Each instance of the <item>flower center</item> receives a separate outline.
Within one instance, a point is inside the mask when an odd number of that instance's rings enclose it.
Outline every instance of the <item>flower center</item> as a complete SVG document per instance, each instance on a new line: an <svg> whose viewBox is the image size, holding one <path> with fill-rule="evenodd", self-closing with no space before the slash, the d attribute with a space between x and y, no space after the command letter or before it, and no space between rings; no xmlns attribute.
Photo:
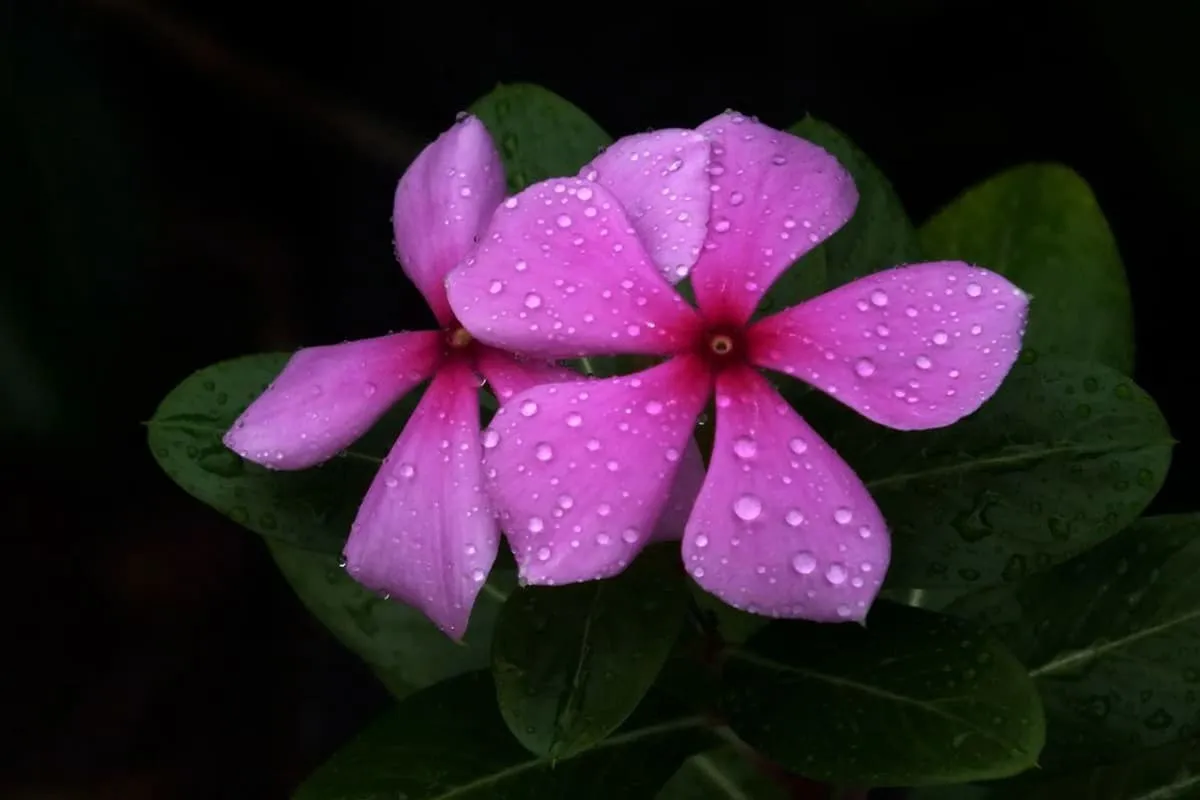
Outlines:
<svg viewBox="0 0 1200 800"><path fill-rule="evenodd" d="M460 327L456 327L449 332L447 339L447 343L450 348L455 349L462 349L467 347L473 340L473 336L464 328Z"/></svg>
<svg viewBox="0 0 1200 800"><path fill-rule="evenodd" d="M710 327L702 336L698 343L698 354L715 368L719 369L734 363L739 363L744 360L746 351L743 333L740 327L721 325Z"/></svg>

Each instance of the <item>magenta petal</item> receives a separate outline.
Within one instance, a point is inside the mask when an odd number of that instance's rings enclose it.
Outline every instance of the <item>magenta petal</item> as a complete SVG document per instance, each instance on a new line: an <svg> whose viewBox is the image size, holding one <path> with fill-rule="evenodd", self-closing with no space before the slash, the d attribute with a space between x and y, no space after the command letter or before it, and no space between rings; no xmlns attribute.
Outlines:
<svg viewBox="0 0 1200 800"><path fill-rule="evenodd" d="M890 544L884 521L868 492L849 466L788 406L761 376L746 367L723 371L717 382L717 422L714 449L707 478L689 522L682 547L684 562L691 576L706 590L733 606L767 616L826 621L862 620L878 592L889 564Z"/></svg>
<svg viewBox="0 0 1200 800"><path fill-rule="evenodd" d="M302 469L329 459L363 435L394 403L430 375L441 357L441 335L436 332L410 332L334 345L297 350L271 385L250 405L224 437L225 445L247 459L273 469L291 470Z"/></svg>
<svg viewBox="0 0 1200 800"><path fill-rule="evenodd" d="M943 427L971 414L995 393L1019 354L1028 305L1028 296L1000 275L959 262L936 262L897 268L870 275L759 322L749 331L751 358L760 365L798 377L876 422L902 431Z"/></svg>
<svg viewBox="0 0 1200 800"><path fill-rule="evenodd" d="M401 178L395 194L393 221L396 252L404 271L422 293L440 324L447 325L452 320L444 289L445 275L466 256L505 194L506 188L503 166L489 133L477 118L469 115L458 122L422 151Z"/></svg>
<svg viewBox="0 0 1200 800"><path fill-rule="evenodd" d="M832 155L810 142L753 121L739 114L726 113L702 125L699 130L712 140L710 172L713 192L709 239L694 269L693 283L698 304L709 316L725 316L733 324L747 321L771 284L794 262L835 232L852 216L859 197L851 176Z"/></svg>
<svg viewBox="0 0 1200 800"><path fill-rule="evenodd" d="M707 138L695 131L680 129L663 129L651 133L628 136L616 142L580 172L580 176L606 187L620 200L640 238L663 276L672 284L686 277L698 258L707 233L711 196L708 171L710 147Z"/></svg>
<svg viewBox="0 0 1200 800"><path fill-rule="evenodd" d="M347 571L360 584L422 610L444 633L459 640L465 631L473 605L498 551L498 532L482 489L477 380L465 362L448 362L437 374L367 492L344 551Z"/></svg>
<svg viewBox="0 0 1200 800"><path fill-rule="evenodd" d="M581 383L544 385L520 394L500 409L483 438L488 489L525 581L534 584L562 584L607 577L622 571L646 544L664 506L697 417L709 393L709 379L704 366L692 357L680 357L635 375Z"/></svg>
<svg viewBox="0 0 1200 800"><path fill-rule="evenodd" d="M684 451L683 456L669 493L667 501L661 512L651 538L652 542L677 541L682 539L693 506L705 479L705 467L702 455L696 440L691 439Z"/></svg>
<svg viewBox="0 0 1200 800"><path fill-rule="evenodd" d="M476 359L478 368L499 400L503 402L510 399L513 395L542 384L569 382L573 380L584 380L586 377L554 362L523 359L503 351L488 347L480 347Z"/></svg>
<svg viewBox="0 0 1200 800"><path fill-rule="evenodd" d="M604 186L579 179L557 179L534 185L501 205L476 253L448 276L449 301L462 324L481 341L510 350L547 359L611 353L669 354L687 342L698 321L692 308L662 279L617 199Z"/></svg>

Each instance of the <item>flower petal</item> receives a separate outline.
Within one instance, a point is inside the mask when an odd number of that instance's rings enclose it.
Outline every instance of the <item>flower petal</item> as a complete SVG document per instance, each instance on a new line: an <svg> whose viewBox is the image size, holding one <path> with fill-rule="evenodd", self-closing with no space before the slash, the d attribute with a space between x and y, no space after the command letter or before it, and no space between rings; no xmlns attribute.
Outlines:
<svg viewBox="0 0 1200 800"><path fill-rule="evenodd" d="M484 346L477 349L476 362L477 366L500 401L506 401L516 394L542 384L570 382L574 380L584 380L585 376L553 362L523 359L494 348Z"/></svg>
<svg viewBox="0 0 1200 800"><path fill-rule="evenodd" d="M694 269L693 282L698 305L709 317L726 317L725 321L736 325L746 321L772 283L794 262L840 228L852 216L859 197L851 176L832 155L810 142L750 120L740 114L726 113L702 125L699 130L712 140L710 171L713 192L708 241Z"/></svg>
<svg viewBox="0 0 1200 800"><path fill-rule="evenodd" d="M498 551L499 533L482 490L477 380L466 362L452 360L440 369L374 480L363 501L344 551L348 573L361 584L421 610L446 634L459 640L465 632L474 600L484 584Z"/></svg>
<svg viewBox="0 0 1200 800"><path fill-rule="evenodd" d="M684 562L690 574L706 590L733 606L767 616L826 621L862 620L879 590L889 562L890 544L884 521L868 492L849 466L785 403L763 377L746 367L728 369L718 376L716 437L707 478L688 525L682 547Z"/></svg>
<svg viewBox="0 0 1200 800"><path fill-rule="evenodd" d="M684 129L663 129L654 132L629 136L617 141L580 172L580 176L606 187L620 200L636 231L664 278L673 285L686 277L699 256L707 231L711 200L710 179L708 173L710 145L701 133Z"/></svg>
<svg viewBox="0 0 1200 800"><path fill-rule="evenodd" d="M749 332L750 358L756 363L800 378L876 422L902 431L944 427L972 413L994 394L1019 354L1029 298L1004 277L960 262L934 262L893 269L870 275L759 322Z"/></svg>
<svg viewBox="0 0 1200 800"><path fill-rule="evenodd" d="M615 353L669 354L688 342L698 319L691 307L662 279L618 201L605 187L580 179L554 179L533 186L502 204L474 255L451 273L447 281L450 302L459 320L477 339L502 348L547 359Z"/></svg>
<svg viewBox="0 0 1200 800"><path fill-rule="evenodd" d="M422 151L401 178L395 194L393 219L396 253L406 274L423 294L440 325L446 325L452 320L443 285L446 274L467 255L506 192L504 169L492 139L483 124L472 115L463 118Z"/></svg>
<svg viewBox="0 0 1200 800"><path fill-rule="evenodd" d="M693 437L689 442L684 452L669 493L667 501L661 513L651 538L651 542L678 541L682 539L688 518L705 479L705 466L699 446Z"/></svg>
<svg viewBox="0 0 1200 800"><path fill-rule="evenodd" d="M710 380L702 362L687 355L633 375L582 383L542 385L518 395L500 409L483 438L488 488L525 582L535 584L563 584L607 577L622 571L647 542L665 504L695 422L709 393Z"/></svg>
<svg viewBox="0 0 1200 800"><path fill-rule="evenodd" d="M301 349L294 354L271 385L247 409L224 436L224 444L244 458L273 469L292 470L307 468L331 458L365 433L394 403L431 375L441 356L441 335L436 332L410 332L334 345Z"/></svg>

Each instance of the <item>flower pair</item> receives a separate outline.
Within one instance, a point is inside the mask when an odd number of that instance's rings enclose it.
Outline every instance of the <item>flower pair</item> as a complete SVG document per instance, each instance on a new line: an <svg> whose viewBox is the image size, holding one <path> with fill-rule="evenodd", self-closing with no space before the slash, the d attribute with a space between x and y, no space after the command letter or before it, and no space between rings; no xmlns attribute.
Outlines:
<svg viewBox="0 0 1200 800"><path fill-rule="evenodd" d="M891 554L885 522L856 474L793 410L758 371L762 367L799 378L882 425L909 430L946 426L976 410L997 388L1018 355L1028 297L1000 276L959 262L920 263L871 275L765 319L750 321L762 296L785 269L847 222L858 202L853 180L831 155L810 143L729 112L692 131L672 130L626 137L572 178L552 179L502 201L502 171L482 125L469 117L428 148L401 180L395 217L398 255L447 330L445 334L411 334L298 352L272 389L249 408L225 440L233 449L268 466L299 468L329 457L359 434L392 402L436 369L434 381L369 491L346 548L348 568L365 584L420 607L450 635L461 635L475 595L496 553L498 518L527 583L550 584L605 578L621 571L649 541L675 534L683 511L683 560L694 581L732 605L764 615L830 621L862 619L879 589ZM552 365L552 359L613 353L663 357L662 363L636 374L594 381ZM699 468L691 437L697 419L715 394L716 432L710 464L698 494ZM506 401L482 438L478 438L477 370ZM697 307L687 304L671 285L690 276Z"/></svg>

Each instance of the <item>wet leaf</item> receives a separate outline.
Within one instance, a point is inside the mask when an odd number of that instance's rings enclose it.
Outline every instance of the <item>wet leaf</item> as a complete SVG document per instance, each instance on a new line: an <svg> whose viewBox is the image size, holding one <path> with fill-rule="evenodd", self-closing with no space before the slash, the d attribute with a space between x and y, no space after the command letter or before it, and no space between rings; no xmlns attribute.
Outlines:
<svg viewBox="0 0 1200 800"><path fill-rule="evenodd" d="M886 585L889 590L912 588L968 590L990 584L1014 581L1055 564L1115 534L1139 516L1159 490L1167 472L1174 442L1156 403L1127 378L1105 367L1047 358L1033 360L1028 354L1014 368L994 397L972 416L941 430L901 433L871 423L815 391L796 404L864 480L893 531L893 558Z"/></svg>
<svg viewBox="0 0 1200 800"><path fill-rule="evenodd" d="M969 189L921 227L921 243L929 258L964 260L1002 273L1034 298L1024 345L1042 355L1062 356L1087 361L1098 361L1127 374L1132 371L1134 355L1133 310L1122 260L1110 228L1088 184L1073 170L1058 164L1026 164L1007 171Z"/></svg>
<svg viewBox="0 0 1200 800"><path fill-rule="evenodd" d="M502 604L516 583L514 570L495 568L477 600L466 635L461 643L449 639L418 610L393 600L386 600L351 579L333 555L305 550L268 538L267 543L275 562L306 608L350 650L362 658L397 699L449 677L488 666L494 626Z"/></svg>
<svg viewBox="0 0 1200 800"><path fill-rule="evenodd" d="M584 112L565 99L537 85L516 83L501 85L474 103L469 110L485 124L497 145L505 167L510 193L514 194L533 184L554 177L574 176L604 148L612 142L612 138Z"/></svg>
<svg viewBox="0 0 1200 800"><path fill-rule="evenodd" d="M768 758L809 778L844 785L871 786L920 786L1011 776L1033 765L1044 740L1043 714L1036 690L1024 667L998 642L962 620L896 604L876 602L865 625L773 622L730 654L723 681L722 701L732 729L740 738Z"/></svg>
<svg viewBox="0 0 1200 800"><path fill-rule="evenodd" d="M502 714L516 738L534 753L560 758L594 746L625 721L654 682L670 654L684 620L688 596L687 582L679 565L678 545L664 545L645 549L629 568L614 578L559 587L525 587L514 593L501 611L493 647L493 670Z"/></svg>
<svg viewBox="0 0 1200 800"><path fill-rule="evenodd" d="M295 796L299 800L514 800L611 800L615 794L625 800L650 800L687 757L714 744L714 739L702 726L700 718L681 713L652 696L621 729L594 748L572 756L554 759L532 755L513 738L496 708L495 690L487 673L471 673L439 684L404 700L336 754L301 786Z"/></svg>
<svg viewBox="0 0 1200 800"><path fill-rule="evenodd" d="M991 626L1027 665L1045 700L1050 740L1042 761L1047 768L1098 763L1123 758L1142 750L1196 737L1200 732L1200 582L1200 514L1147 517L1096 548L1012 588L999 589L961 599L948 610Z"/></svg>

